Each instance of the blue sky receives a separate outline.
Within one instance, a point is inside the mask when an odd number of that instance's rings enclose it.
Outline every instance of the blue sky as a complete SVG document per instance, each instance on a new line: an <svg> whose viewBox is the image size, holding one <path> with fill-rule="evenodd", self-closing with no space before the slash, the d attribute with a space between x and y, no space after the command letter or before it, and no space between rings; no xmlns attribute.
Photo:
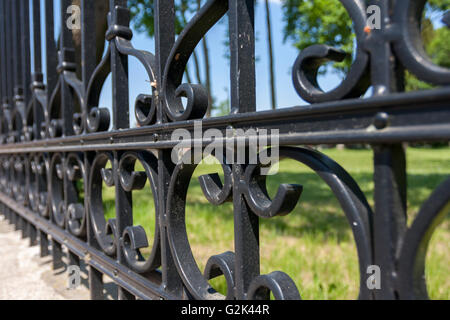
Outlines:
<svg viewBox="0 0 450 320"><path fill-rule="evenodd" d="M296 93L291 80L291 70L299 51L289 42L283 42L283 25L281 0L271 0L270 5L272 16L272 27L275 63L275 70L277 94L277 104L280 108L306 104ZM227 25L226 21L221 21L207 33L207 39L210 51L212 83L212 90L217 102L225 101L229 93L230 80L229 63L225 56L229 48L224 45ZM255 15L255 27L257 40L256 45L256 85L257 107L258 111L270 109L270 97L266 34L264 4L262 0L258 0ZM129 57L130 110L131 126L135 125L133 111L135 98L142 93L151 93L150 86L145 70L135 58ZM139 33L132 27L134 34L132 41L135 48L148 51L154 53L154 40L149 38L144 33ZM99 106L111 108L111 82L109 76L103 88ZM334 74L328 74L318 81L325 90L333 88L339 79ZM60 9L60 1L55 0L55 38L59 32L60 24L58 13ZM43 3L41 0L41 12L44 12ZM46 33L42 24L42 35ZM202 50L197 51L200 58ZM43 64L45 71L45 60ZM193 68L190 73L193 74Z"/></svg>
<svg viewBox="0 0 450 320"><path fill-rule="evenodd" d="M291 79L291 70L299 51L293 47L292 43L283 43L283 26L281 5L279 1L272 0L270 5L272 14L273 26L273 36L275 59L277 94L277 104L282 107L304 104L295 91ZM210 51L212 83L213 95L218 102L226 100L230 87L229 62L225 55L229 49L225 46L227 22L222 20L207 33L207 39ZM263 4L257 5L255 16L255 27L257 39L256 46L257 61L256 65L257 101L257 110L265 110L270 108L270 94L266 36L265 23L265 12ZM130 58L129 64L130 78L130 101L134 101L136 96L144 90L150 90L144 70L134 58ZM133 45L137 48L154 52L154 41L150 39L144 34L134 32ZM198 49L197 54L201 57L203 51ZM193 76L193 66L190 70Z"/></svg>
<svg viewBox="0 0 450 320"><path fill-rule="evenodd" d="M283 28L284 24L282 17L281 1L277 0L272 0L270 4L273 24L272 28L275 60L278 106L290 106L304 103L297 95L292 84L291 77L291 70L299 51L289 42L283 43ZM211 54L211 72L213 80L213 92L218 101L222 101L226 99L227 91L230 82L229 75L229 62L224 56L226 52L229 48L224 45L227 25L226 21L221 21L207 33L207 39ZM262 110L270 108L270 98L266 34L265 19L265 13L263 1L258 0L259 3L256 8L255 19L255 27L257 40L256 45L256 53L257 59L256 68L257 90L257 104L258 110ZM144 35L136 33L133 42L136 47L142 47L151 52L154 52L154 45L148 41ZM333 85L327 81L321 82L326 87ZM130 71L134 63L130 60ZM201 56L201 49L196 52Z"/></svg>
<svg viewBox="0 0 450 320"><path fill-rule="evenodd" d="M304 104L306 104L296 93L291 80L291 69L298 55L298 50L289 42L283 42L283 28L284 24L282 16L281 0L271 0L270 6L273 24L272 28L275 60L275 70L277 93L277 104L280 108ZM221 21L207 33L207 39L210 50L212 85L213 95L218 102L226 100L228 95L230 82L229 63L225 57L226 51L230 49L224 45L227 25L226 21ZM265 20L265 9L262 1L258 0L255 15L255 27L257 40L256 45L256 81L257 111L270 109L270 96L268 63ZM130 101L134 101L136 96L144 90L149 90L149 85L145 76L144 70L135 59L131 57L129 67L130 73ZM145 35L135 32L132 42L136 48L154 52L154 41L148 39ZM320 84L326 89L333 88L337 78L332 73L321 79ZM196 51L201 57L202 50ZM194 71L191 67L191 76Z"/></svg>

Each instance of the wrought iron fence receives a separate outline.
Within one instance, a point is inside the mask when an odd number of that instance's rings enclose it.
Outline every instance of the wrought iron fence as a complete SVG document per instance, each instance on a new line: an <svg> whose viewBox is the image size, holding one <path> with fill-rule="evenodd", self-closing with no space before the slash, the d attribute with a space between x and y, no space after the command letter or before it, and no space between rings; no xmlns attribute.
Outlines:
<svg viewBox="0 0 450 320"><path fill-rule="evenodd" d="M293 159L311 168L330 187L345 213L357 247L360 276L359 297L363 299L410 299L427 298L424 270L428 241L450 205L450 178L441 184L424 204L410 227L406 225L406 172L404 143L450 141L450 70L434 65L423 51L419 27L426 0L372 1L381 8L381 29L369 28L365 0L341 0L353 22L357 47L353 63L345 79L329 92L322 91L317 83L317 70L323 62L340 59L340 50L319 43L300 52L292 71L295 88L300 97L312 104L256 113L254 0L208 0L176 38L174 29L175 9L173 0L154 0L155 52L151 53L134 48L131 43L130 14L125 0L110 0L106 40L109 46L99 62L93 52L99 50L95 36L95 1L81 0L81 27L78 44L73 41L74 33L66 27L67 10L73 1L61 0L61 31L58 41L54 41L53 0L45 0L42 15L39 0L0 0L0 71L2 107L0 111L0 211L36 244L38 238L42 256L52 254L54 267L61 266L64 246L73 265L83 260L88 264L91 298L103 298L103 275L108 275L118 286L120 299L225 299L209 285L208 279L224 274L227 283L229 299L266 299L271 291L277 299L298 299L301 295L290 277L281 271L260 275L259 220L290 213L303 190L297 185L281 185L274 199L269 198L259 164L250 164L247 155L242 163L230 161L223 163L224 179L220 182L215 175L202 176L200 181L204 195L214 206L232 201L234 220L234 251L211 256L204 273L200 271L190 248L185 222L186 193L196 164L172 162L172 151L179 141L172 139L172 133L180 127L192 133L198 119L202 119L202 132L213 127L225 136L220 142L242 143L247 149L253 135L242 137L233 133L240 129L279 130L276 147L280 157ZM205 118L209 100L207 91L200 85L182 83L187 62L200 40L225 14L229 17L231 112L228 116ZM374 212L355 181L341 166L323 154L297 145L342 144L363 143L372 145L374 156ZM139 251L149 243L143 227L133 225L132 194L149 180L156 208L156 223L151 257L144 259ZM139 60L149 77L152 89L135 100L136 128L129 128L128 56ZM440 87L427 91L403 93L403 73L405 69L421 80ZM115 219L105 220L102 201L103 185L115 188ZM112 110L99 107L99 97L106 77L112 74ZM367 285L367 267L380 266L382 289L371 289ZM214 140L186 140L203 147ZM371 97L361 98L370 86L374 89ZM45 48L41 47L41 29L45 31ZM134 171L135 163L140 163L145 171ZM43 73L42 55L46 60ZM182 97L188 100L184 107Z"/></svg>

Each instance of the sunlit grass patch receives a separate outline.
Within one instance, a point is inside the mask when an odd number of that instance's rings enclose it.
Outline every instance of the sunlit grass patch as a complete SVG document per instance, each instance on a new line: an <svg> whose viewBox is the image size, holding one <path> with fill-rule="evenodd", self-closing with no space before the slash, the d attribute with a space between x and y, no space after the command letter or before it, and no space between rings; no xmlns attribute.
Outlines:
<svg viewBox="0 0 450 320"><path fill-rule="evenodd" d="M293 212L287 216L260 220L261 262L261 273L265 274L278 270L284 271L293 278L303 299L354 299L358 297L359 283L359 269L356 248L350 227L336 198L328 187L312 170L292 160L283 160L278 174L268 177L267 182L269 194L273 196L281 183L294 183L304 185L304 190L299 202ZM195 172L189 186L186 209L186 227L191 248L200 270L203 271L209 257L228 251L234 251L234 224L233 207L231 203L215 206L209 203L203 194L198 179L200 175L217 172L224 178L220 164L200 165ZM450 149L427 149L409 148L407 152L408 186L408 220L410 224L420 207L438 185L450 176ZM437 231L432 239L427 260L426 275L430 297L434 299L450 299L450 257L449 253L450 233L450 218L447 218ZM347 150L326 149L322 151L347 170L356 181L373 209L373 153L369 150ZM153 237L155 206L148 183L143 191L133 194L134 225L143 225L150 237ZM104 201L108 204L105 209L107 217L115 217L114 188L104 191ZM209 282L219 291L225 294L227 285L222 277Z"/></svg>

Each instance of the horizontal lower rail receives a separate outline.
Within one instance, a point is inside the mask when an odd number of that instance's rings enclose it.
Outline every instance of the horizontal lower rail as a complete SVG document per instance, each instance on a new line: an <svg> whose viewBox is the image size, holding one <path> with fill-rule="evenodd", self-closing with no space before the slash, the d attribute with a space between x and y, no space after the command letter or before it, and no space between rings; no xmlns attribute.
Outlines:
<svg viewBox="0 0 450 320"><path fill-rule="evenodd" d="M167 300L176 299L165 292L161 287L160 275L155 272L155 283L133 272L113 259L62 229L56 226L47 220L21 205L2 193L0 193L0 202L2 203L40 230L51 236L53 240L67 247L69 251L75 254L85 261L86 264L91 266L112 279L116 284L125 289L138 298L147 300L162 299Z"/></svg>

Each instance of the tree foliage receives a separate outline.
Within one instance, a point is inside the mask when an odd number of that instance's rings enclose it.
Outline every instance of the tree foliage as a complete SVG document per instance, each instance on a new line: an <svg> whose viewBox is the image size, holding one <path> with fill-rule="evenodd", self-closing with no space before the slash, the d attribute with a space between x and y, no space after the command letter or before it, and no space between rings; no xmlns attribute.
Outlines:
<svg viewBox="0 0 450 320"><path fill-rule="evenodd" d="M154 37L155 32L154 21L154 0L128 0L128 7L130 8L132 20L135 28L138 32L146 33L149 37ZM207 42L206 35L201 42L201 46L203 63L202 62L203 69L201 67L200 60L195 50L193 53L193 64L197 81L197 83L203 84L206 88L209 94L209 99L210 103L207 112L207 116L210 116L215 102L211 89L212 85L211 79L210 60L209 48ZM200 9L203 2L202 0L175 0L175 32L177 35L181 33L188 23L190 16L191 16ZM188 82L191 82L192 76L187 65L185 74ZM202 76L201 68L204 72Z"/></svg>
<svg viewBox="0 0 450 320"><path fill-rule="evenodd" d="M128 7L130 8L131 14L132 19L134 26L138 32L142 32L147 34L148 36L153 37L155 32L154 25L154 0L128 0ZM186 14L194 12L196 10L197 2L196 0L176 0L175 3L175 11L176 15L175 24L175 30L176 34L180 34L183 29L187 23Z"/></svg>
<svg viewBox="0 0 450 320"><path fill-rule="evenodd" d="M302 0L283 0L283 11L285 23L284 34L284 39L292 41L295 47L302 50L314 44L325 44L342 49L346 52L353 52L354 35L350 19L348 13L338 0L316 0L312 1ZM334 64L336 72L343 73L347 69L351 62L350 56L342 62Z"/></svg>
<svg viewBox="0 0 450 320"><path fill-rule="evenodd" d="M349 53L354 53L355 37L352 27L352 23L348 14L344 7L339 0L283 0L283 9L285 25L284 30L284 39L292 42L300 51L313 44L327 44L331 46L339 48ZM426 9L426 14L422 22L422 36L425 48L432 61L439 65L448 67L450 64L450 30L445 26L435 26L435 21L442 17L442 12L450 9L450 0L429 0ZM418 80L407 72L406 77L406 86L407 90L415 90L429 87L430 86ZM338 73L344 74L350 65L352 60L350 56L341 63L335 63L333 66ZM331 69L329 64L328 68L322 69L322 73Z"/></svg>

